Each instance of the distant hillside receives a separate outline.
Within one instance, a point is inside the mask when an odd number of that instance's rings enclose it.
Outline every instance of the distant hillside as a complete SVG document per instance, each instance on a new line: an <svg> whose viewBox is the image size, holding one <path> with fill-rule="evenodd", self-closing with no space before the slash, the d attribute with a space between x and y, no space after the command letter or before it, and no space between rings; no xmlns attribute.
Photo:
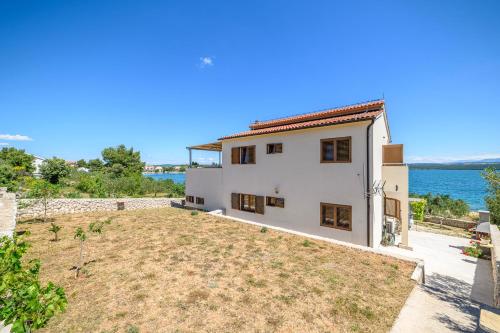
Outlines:
<svg viewBox="0 0 500 333"><path fill-rule="evenodd" d="M500 162L496 161L492 163L490 162L478 161L480 162L466 162L444 163L418 163L408 164L410 169L430 169L453 170L483 170L489 167L492 167L500 171Z"/></svg>

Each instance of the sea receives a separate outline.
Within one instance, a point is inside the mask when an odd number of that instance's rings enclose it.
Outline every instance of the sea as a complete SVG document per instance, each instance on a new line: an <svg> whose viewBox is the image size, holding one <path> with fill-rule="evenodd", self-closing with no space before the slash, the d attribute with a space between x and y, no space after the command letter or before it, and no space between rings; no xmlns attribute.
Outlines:
<svg viewBox="0 0 500 333"><path fill-rule="evenodd" d="M448 194L454 199L461 199L468 203L471 210L476 210L487 209L483 198L486 194L486 183L481 176L481 170L461 170L409 169L409 192L419 194ZM157 179L171 179L177 183L185 183L185 173L165 173L163 174L147 174L147 176Z"/></svg>

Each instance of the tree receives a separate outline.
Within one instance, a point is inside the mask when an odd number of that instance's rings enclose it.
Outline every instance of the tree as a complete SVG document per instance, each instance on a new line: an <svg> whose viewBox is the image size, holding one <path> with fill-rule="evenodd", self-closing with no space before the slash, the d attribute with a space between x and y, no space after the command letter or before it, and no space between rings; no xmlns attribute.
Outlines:
<svg viewBox="0 0 500 333"><path fill-rule="evenodd" d="M51 228L50 226L49 231L54 233L54 241L57 242L58 240L58 233L61 229L62 227L58 225L54 224L56 223L51 223Z"/></svg>
<svg viewBox="0 0 500 333"><path fill-rule="evenodd" d="M40 168L40 171L42 178L48 181L52 184L58 184L61 179L69 175L70 169L65 160L59 158L53 157L52 159L48 159L43 162Z"/></svg>
<svg viewBox="0 0 500 333"><path fill-rule="evenodd" d="M28 198L38 199L42 204L44 208L44 214L43 221L46 222L47 220L47 211L49 200L55 197L59 192L59 187L43 179L34 179L29 186L29 189L27 193Z"/></svg>
<svg viewBox="0 0 500 333"><path fill-rule="evenodd" d="M92 159L88 161L87 166L91 172L97 172L102 170L104 165L102 161L99 159Z"/></svg>
<svg viewBox="0 0 500 333"><path fill-rule="evenodd" d="M487 192L488 193L485 199L488 209L490 212L490 222L495 224L500 225L500 173L493 168L487 168L482 172L482 176L486 181L488 185Z"/></svg>
<svg viewBox="0 0 500 333"><path fill-rule="evenodd" d="M0 187L7 187L7 190L12 192L16 192L18 189L18 184L17 177L16 173L11 165L5 162L0 162Z"/></svg>
<svg viewBox="0 0 500 333"><path fill-rule="evenodd" d="M84 248L84 243L87 238L87 236L84 230L80 227L78 227L75 232L74 239L78 239L80 244L79 261L76 267L75 277L78 277L80 272L83 267L84 263L84 258L83 254Z"/></svg>
<svg viewBox="0 0 500 333"><path fill-rule="evenodd" d="M27 263L22 258L30 245L16 236L12 239L7 237L0 238L0 321L5 325L12 324L11 333L18 333L30 332L33 330L44 327L54 315L65 310L67 304L67 300L63 289L50 282L45 286L41 285L39 277L40 265L40 260L32 260Z"/></svg>
<svg viewBox="0 0 500 333"><path fill-rule="evenodd" d="M33 164L34 162L34 156L26 153L24 150L13 148L15 147L4 147L0 152L0 160L5 162L12 166L15 172L19 174L30 175L34 172L35 168Z"/></svg>
<svg viewBox="0 0 500 333"><path fill-rule="evenodd" d="M87 163L84 159L81 159L77 161L76 164L78 168L88 168L88 164Z"/></svg>
<svg viewBox="0 0 500 333"><path fill-rule="evenodd" d="M145 163L141 162L140 151L135 151L131 148L127 149L123 144L116 147L112 147L106 148L102 151L102 155L104 163L104 165L108 171L112 172L115 176L119 177L125 175L141 174L143 170Z"/></svg>

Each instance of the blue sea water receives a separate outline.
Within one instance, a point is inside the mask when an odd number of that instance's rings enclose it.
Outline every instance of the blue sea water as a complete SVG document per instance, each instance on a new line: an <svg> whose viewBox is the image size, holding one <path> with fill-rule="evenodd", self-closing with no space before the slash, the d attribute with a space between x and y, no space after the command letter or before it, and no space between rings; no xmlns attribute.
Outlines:
<svg viewBox="0 0 500 333"><path fill-rule="evenodd" d="M174 181L176 183L185 183L185 173L165 173L161 174L145 174L145 176L151 177L151 178L159 180L162 179L170 179Z"/></svg>
<svg viewBox="0 0 500 333"><path fill-rule="evenodd" d="M481 170L434 170L410 169L409 174L409 189L410 193L425 194L429 193L436 194L448 194L455 199L461 199L468 203L471 210L478 210L487 208L484 201L487 189L487 184L481 176Z"/></svg>
<svg viewBox="0 0 500 333"><path fill-rule="evenodd" d="M480 174L481 170L432 170L410 169L409 174L409 189L410 193L425 194L429 193L436 194L448 194L455 199L461 199L468 203L472 210L485 209L484 197L486 194L486 184ZM166 173L164 174L148 174L147 176L156 179L171 179L177 183L185 183L185 173Z"/></svg>

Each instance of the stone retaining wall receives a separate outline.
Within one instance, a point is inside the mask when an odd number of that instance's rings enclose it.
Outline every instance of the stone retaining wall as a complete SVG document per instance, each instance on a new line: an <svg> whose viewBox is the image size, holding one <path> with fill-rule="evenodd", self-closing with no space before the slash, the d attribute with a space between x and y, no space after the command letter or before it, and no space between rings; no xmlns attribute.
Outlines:
<svg viewBox="0 0 500 333"><path fill-rule="evenodd" d="M491 253L492 271L493 275L494 289L493 302L495 307L500 308L500 279L499 281L500 275L500 232L497 226L492 224L491 226L490 224L491 240L492 246Z"/></svg>
<svg viewBox="0 0 500 333"><path fill-rule="evenodd" d="M16 212L17 206L16 201L16 197L15 193L8 193L6 188L0 188L0 236L7 236L12 237L16 224Z"/></svg>
<svg viewBox="0 0 500 333"><path fill-rule="evenodd" d="M123 210L129 210L150 208L167 207L171 206L172 202L180 202L181 199L169 198L119 198L115 199L53 199L48 201L47 208L47 216L76 213L98 211L114 211L119 210L120 203L123 203ZM21 199L19 202L19 208L17 212L17 217L21 219L42 217L44 213L44 205L40 200L26 199Z"/></svg>
<svg viewBox="0 0 500 333"><path fill-rule="evenodd" d="M433 216L425 216L424 221L439 224L441 224L441 218L442 220L442 225L444 225L461 228L466 229L471 228L469 227L474 226L478 223L477 222L457 219L448 218L444 218Z"/></svg>

